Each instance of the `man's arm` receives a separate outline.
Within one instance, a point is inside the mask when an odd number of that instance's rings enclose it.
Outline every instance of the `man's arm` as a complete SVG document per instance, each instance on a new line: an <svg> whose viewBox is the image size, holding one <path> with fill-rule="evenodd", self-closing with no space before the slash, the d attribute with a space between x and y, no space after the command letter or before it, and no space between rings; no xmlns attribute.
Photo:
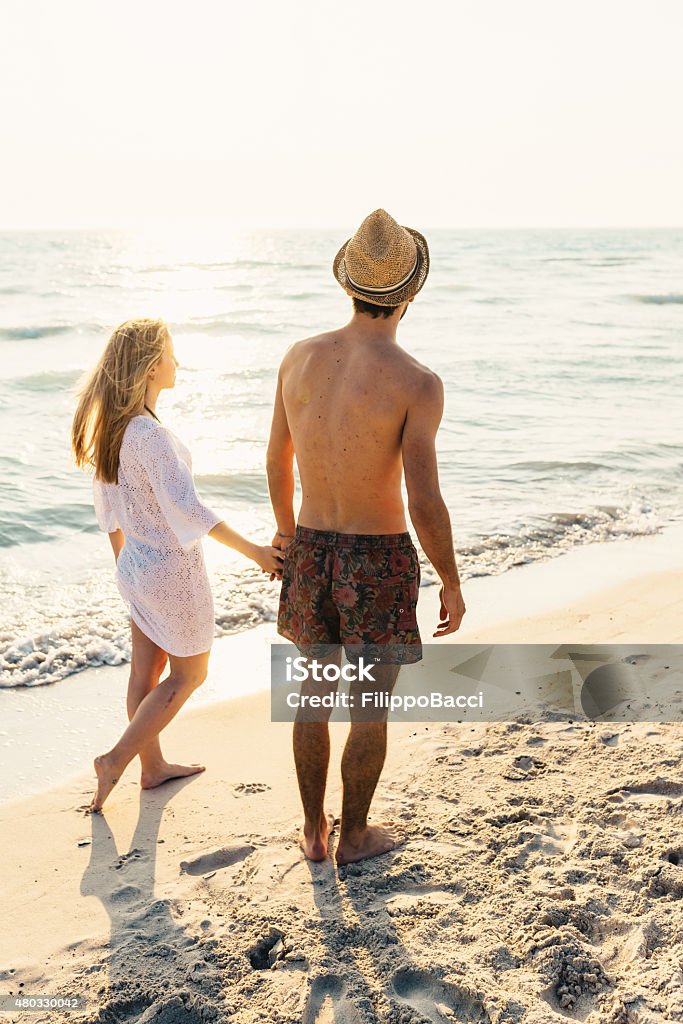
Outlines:
<svg viewBox="0 0 683 1024"><path fill-rule="evenodd" d="M295 484L293 467L294 449L286 414L282 391L282 365L279 370L272 423L267 452L267 473L270 496L279 534L286 536L273 538L273 546L285 548L295 531L295 521L293 507L293 501Z"/></svg>
<svg viewBox="0 0 683 1024"><path fill-rule="evenodd" d="M465 611L456 564L450 517L440 490L435 444L436 436L443 412L444 398L443 385L438 375L431 373L426 374L413 394L407 413L402 436L402 453L408 499L408 510L422 548L442 580L441 603L441 621L434 637L457 631Z"/></svg>

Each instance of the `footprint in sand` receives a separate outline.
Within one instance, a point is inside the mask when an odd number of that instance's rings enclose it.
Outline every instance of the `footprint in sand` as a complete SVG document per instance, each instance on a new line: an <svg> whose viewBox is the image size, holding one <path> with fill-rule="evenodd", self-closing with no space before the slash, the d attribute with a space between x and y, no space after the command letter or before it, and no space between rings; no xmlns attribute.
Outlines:
<svg viewBox="0 0 683 1024"><path fill-rule="evenodd" d="M236 883L242 885L249 883L252 891L252 898L259 902L266 902L271 899L275 888L279 886L293 872L303 878L310 875L306 860L301 851L279 843L259 847L240 872L236 873Z"/></svg>
<svg viewBox="0 0 683 1024"><path fill-rule="evenodd" d="M180 995L174 995L154 1003L146 1010L138 1020L137 1024L182 1024L201 1024L209 1018L202 1011L202 1006L189 1005Z"/></svg>
<svg viewBox="0 0 683 1024"><path fill-rule="evenodd" d="M236 845L222 848L207 854L202 855L189 861L180 862L180 872L191 875L204 875L217 870L231 866L244 860L254 852L255 847L248 845Z"/></svg>
<svg viewBox="0 0 683 1024"><path fill-rule="evenodd" d="M543 760L527 755L519 755L514 760L512 764L502 772L502 777L507 780L512 781L521 781L532 778L545 771L547 766Z"/></svg>
<svg viewBox="0 0 683 1024"><path fill-rule="evenodd" d="M405 1003L417 1011L424 1017L435 1024L490 1024L490 1018L480 1001L470 996L454 985L443 981L428 972L408 968L399 970L395 975L392 982L393 994L398 1001Z"/></svg>
<svg viewBox="0 0 683 1024"><path fill-rule="evenodd" d="M631 799L634 804L651 805L657 805L661 807L663 802L669 802L674 799L683 796L683 784L669 779L656 779L626 786L617 787L608 791L605 795L610 802L617 803Z"/></svg>
<svg viewBox="0 0 683 1024"><path fill-rule="evenodd" d="M525 823L530 823L535 820L535 816L525 809L520 809L501 813L485 818L485 822L498 829L502 829L507 826Z"/></svg>
<svg viewBox="0 0 683 1024"><path fill-rule="evenodd" d="M400 892L389 898L384 897L372 902L371 907L379 909L385 909L390 917L413 916L421 909L429 912L430 908L448 909L454 907L458 901L453 889L428 886L407 886Z"/></svg>
<svg viewBox="0 0 683 1024"><path fill-rule="evenodd" d="M141 890L137 887L132 885L128 885L119 888L112 891L108 898L108 902L116 904L129 902L140 898L141 894Z"/></svg>
<svg viewBox="0 0 683 1024"><path fill-rule="evenodd" d="M146 858L146 854L141 850L137 848L134 848L126 853L119 856L117 861L114 865L115 869L119 870L130 861L132 861Z"/></svg>
<svg viewBox="0 0 683 1024"><path fill-rule="evenodd" d="M667 896L673 899L683 899L683 871L678 860L670 860L670 854L666 861L651 878L649 888L650 894L656 898Z"/></svg>
<svg viewBox="0 0 683 1024"><path fill-rule="evenodd" d="M271 789L271 787L264 783L253 782L251 783L240 783L234 787L234 792L236 797L251 795L264 792Z"/></svg>
<svg viewBox="0 0 683 1024"><path fill-rule="evenodd" d="M302 1024L362 1024L361 1016L346 992L346 987L342 979L336 975L328 975L315 978L312 983L309 996L302 1020Z"/></svg>

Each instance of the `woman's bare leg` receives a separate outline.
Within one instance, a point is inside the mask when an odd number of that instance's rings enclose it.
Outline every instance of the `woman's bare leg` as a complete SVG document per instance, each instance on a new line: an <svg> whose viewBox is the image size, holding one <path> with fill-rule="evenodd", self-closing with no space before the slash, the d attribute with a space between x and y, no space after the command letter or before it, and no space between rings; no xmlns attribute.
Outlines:
<svg viewBox="0 0 683 1024"><path fill-rule="evenodd" d="M132 648L131 667L127 697L128 718L131 722L138 707L144 698L157 686L168 661L168 654L152 641L131 618ZM203 766L199 764L184 765L166 762L161 750L159 736L155 735L139 752L141 763L141 788L153 788L172 778L188 776L203 771Z"/></svg>
<svg viewBox="0 0 683 1024"><path fill-rule="evenodd" d="M127 728L118 742L109 752L96 758L94 764L98 779L98 786L91 804L91 811L100 811L104 802L130 761L144 749L168 725L191 694L205 680L208 668L209 651L190 657L170 657L171 670L169 675L149 692L140 702Z"/></svg>

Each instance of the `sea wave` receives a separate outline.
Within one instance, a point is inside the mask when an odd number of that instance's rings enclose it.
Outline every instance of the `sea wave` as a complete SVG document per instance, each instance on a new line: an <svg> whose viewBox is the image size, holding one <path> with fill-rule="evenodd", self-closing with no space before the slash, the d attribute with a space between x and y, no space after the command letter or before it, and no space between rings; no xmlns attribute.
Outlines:
<svg viewBox="0 0 683 1024"><path fill-rule="evenodd" d="M651 469L656 463L658 472L669 474L679 472L683 459L683 444L663 442L644 444L637 447L623 446L618 448L606 456L612 465L621 470L637 468L639 471Z"/></svg>
<svg viewBox="0 0 683 1024"><path fill-rule="evenodd" d="M554 479L565 474L580 476L586 473L596 473L610 469L606 463L583 460L573 462L557 459L532 459L526 462L512 462L509 469L520 470L533 476L537 481L541 480Z"/></svg>
<svg viewBox="0 0 683 1024"><path fill-rule="evenodd" d="M221 381L231 382L235 381L268 380L272 379L275 372L274 368L267 366L258 366L254 367L245 367L241 369L221 373L217 375L217 379Z"/></svg>
<svg viewBox="0 0 683 1024"><path fill-rule="evenodd" d="M204 495L227 500L265 503L269 500L267 482L264 471L252 472L243 471L222 474L218 473L196 474L194 478L198 490Z"/></svg>
<svg viewBox="0 0 683 1024"><path fill-rule="evenodd" d="M309 271L320 270L319 264L282 260L237 259L224 261L181 261L173 263L152 264L136 268L123 265L121 269L134 269L143 274L174 273L189 270L196 270L214 272L219 271L238 271L261 270L265 268L276 268L291 271Z"/></svg>
<svg viewBox="0 0 683 1024"><path fill-rule="evenodd" d="M7 383L11 385L12 389L30 392L57 392L72 388L80 378L82 374L82 370L72 370L66 371L48 370L34 374L10 379Z"/></svg>
<svg viewBox="0 0 683 1024"><path fill-rule="evenodd" d="M26 587L21 579L3 581L6 617L13 616L0 634L0 688L32 687L52 683L89 668L130 662L130 634L128 614L116 590L113 576L99 572L86 580L80 579L72 585L51 586L49 592L41 596L38 584ZM215 635L219 637L245 630L276 617L279 587L264 578L260 570L250 568L242 570L218 570L212 578L215 612Z"/></svg>
<svg viewBox="0 0 683 1024"><path fill-rule="evenodd" d="M667 294L654 294L634 295L628 296L632 299L641 303L658 305L677 304L683 304L683 294L679 293L669 293Z"/></svg>
<svg viewBox="0 0 683 1024"><path fill-rule="evenodd" d="M652 469L656 463L658 471L665 469L670 472L676 472L683 457L683 444L658 442L656 443L645 443L637 447L625 446L605 451L597 451L593 459L565 460L527 460L510 463L507 468L533 474L547 474L547 479L567 473L579 475L603 472L620 474L632 467L637 467L641 470Z"/></svg>
<svg viewBox="0 0 683 1024"><path fill-rule="evenodd" d="M252 334L278 334L283 329L275 316L271 323L265 323L247 320L236 320L218 317L219 318L194 318L184 321L170 322L171 330L177 334L188 333L207 335L239 335L247 333Z"/></svg>
<svg viewBox="0 0 683 1024"><path fill-rule="evenodd" d="M255 334L260 335L281 333L282 325L277 316L273 316L270 322L253 321L248 319L233 319L229 317L215 317L207 318L199 317L176 321L169 321L169 327L176 334L227 335ZM103 342L111 332L111 326L90 322L75 322L70 324L51 324L30 326L0 327L0 340L17 342L43 339L66 334L101 336Z"/></svg>
<svg viewBox="0 0 683 1024"><path fill-rule="evenodd" d="M533 524L521 524L517 532L489 534L476 543L459 549L459 556L465 568L464 576L478 576L497 575L514 567L555 557L579 545L650 535L659 532L664 524L659 514L646 502L634 502L630 507L598 506L588 511L559 511L543 517Z"/></svg>
<svg viewBox="0 0 683 1024"><path fill-rule="evenodd" d="M190 333L207 335L276 334L281 332L282 326L277 316L273 316L270 322L218 316L220 317L198 317L169 322L170 329L177 334L186 334ZM69 324L51 324L30 326L0 327L0 340L9 341L18 341L37 340L70 333L80 335L100 336L104 342L111 332L111 326L92 322L76 322Z"/></svg>
<svg viewBox="0 0 683 1024"><path fill-rule="evenodd" d="M92 506L77 502L68 502L48 507L25 508L25 496L19 494L17 498L24 499L13 502L11 507L5 507L0 514L0 548L9 548L55 540L60 537L74 533L94 533L98 529Z"/></svg>
<svg viewBox="0 0 683 1024"><path fill-rule="evenodd" d="M565 460L530 460L511 463L509 468L518 469L535 472L542 472L569 471L588 472L609 469L609 465L605 463L586 460L569 461Z"/></svg>
<svg viewBox="0 0 683 1024"><path fill-rule="evenodd" d="M77 327L67 324L49 324L45 325L6 327L0 328L0 339L12 341L23 340L30 340L39 339L62 334L79 329Z"/></svg>
<svg viewBox="0 0 683 1024"><path fill-rule="evenodd" d="M622 255L597 257L586 254L581 256L558 256L538 257L536 262L573 262L584 263L590 266L614 266L627 265L635 263L642 262L643 257L639 255Z"/></svg>

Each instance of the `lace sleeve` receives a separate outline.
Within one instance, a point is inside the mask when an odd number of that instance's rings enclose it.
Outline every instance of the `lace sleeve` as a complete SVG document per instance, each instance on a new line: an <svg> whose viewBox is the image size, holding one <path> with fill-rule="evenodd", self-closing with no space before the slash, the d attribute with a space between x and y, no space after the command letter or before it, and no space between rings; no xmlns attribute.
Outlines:
<svg viewBox="0 0 683 1024"><path fill-rule="evenodd" d="M142 456L149 480L162 512L170 528L184 548L201 538L220 522L221 518L203 504L197 496L191 471L179 454L173 442L172 436L164 429L152 430L145 436L142 448Z"/></svg>
<svg viewBox="0 0 683 1024"><path fill-rule="evenodd" d="M93 481L93 492L95 513L99 527L102 531L109 533L114 532L120 528L115 512L112 506L109 488L116 486L115 484L107 484L95 478Z"/></svg>

